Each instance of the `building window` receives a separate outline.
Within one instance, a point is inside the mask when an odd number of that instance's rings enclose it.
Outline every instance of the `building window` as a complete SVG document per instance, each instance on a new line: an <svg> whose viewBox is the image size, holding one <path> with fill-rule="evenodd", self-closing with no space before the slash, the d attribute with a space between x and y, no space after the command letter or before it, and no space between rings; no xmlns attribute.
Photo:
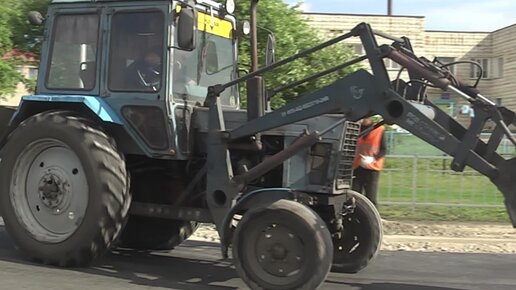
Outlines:
<svg viewBox="0 0 516 290"><path fill-rule="evenodd" d="M478 59L471 59L471 61L478 63L482 68L482 74L480 77L480 70L478 66L473 64L471 64L470 74L470 78L476 78L481 77L482 79L486 79L490 78L489 63L490 63L488 58L480 58Z"/></svg>
<svg viewBox="0 0 516 290"><path fill-rule="evenodd" d="M499 78L503 77L504 63L503 57L501 57L493 59L493 67L492 69L493 73L493 77L498 78Z"/></svg>
<svg viewBox="0 0 516 290"><path fill-rule="evenodd" d="M344 32L343 30L331 29L330 28L329 33L331 36L335 36L343 34Z"/></svg>
<svg viewBox="0 0 516 290"><path fill-rule="evenodd" d="M436 57L436 60L443 65L444 65L455 62L455 58L453 57ZM446 67L452 74L455 74L455 66L453 65L451 65Z"/></svg>

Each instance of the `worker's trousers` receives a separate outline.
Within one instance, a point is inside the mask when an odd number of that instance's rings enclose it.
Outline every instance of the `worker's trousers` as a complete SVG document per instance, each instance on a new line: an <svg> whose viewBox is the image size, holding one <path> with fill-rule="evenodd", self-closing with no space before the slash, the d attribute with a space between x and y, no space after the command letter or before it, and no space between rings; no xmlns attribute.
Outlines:
<svg viewBox="0 0 516 290"><path fill-rule="evenodd" d="M359 167L354 170L354 177L352 183L352 190L363 194L377 207L377 200L378 190L380 171L371 170Z"/></svg>

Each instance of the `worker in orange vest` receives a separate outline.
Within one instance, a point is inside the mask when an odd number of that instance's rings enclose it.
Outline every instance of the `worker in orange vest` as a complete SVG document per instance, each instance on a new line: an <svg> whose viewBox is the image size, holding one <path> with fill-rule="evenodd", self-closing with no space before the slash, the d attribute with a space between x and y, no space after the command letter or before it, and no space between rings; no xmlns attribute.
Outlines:
<svg viewBox="0 0 516 290"><path fill-rule="evenodd" d="M385 129L383 125L363 134L367 130L373 126L373 122L371 118L364 118L361 123L361 135L357 140L357 145L356 154L353 161L354 176L352 184L352 190L361 193L365 193L366 196L376 207L377 203L377 199L380 171L382 170L386 153L386 148L384 134Z"/></svg>

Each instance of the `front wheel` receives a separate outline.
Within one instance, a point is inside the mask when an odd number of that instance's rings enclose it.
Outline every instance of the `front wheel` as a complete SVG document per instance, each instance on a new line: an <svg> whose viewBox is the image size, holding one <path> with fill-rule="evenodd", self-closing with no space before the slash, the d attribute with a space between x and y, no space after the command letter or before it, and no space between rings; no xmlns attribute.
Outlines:
<svg viewBox="0 0 516 290"><path fill-rule="evenodd" d="M375 206L363 195L352 191L348 193L350 200L354 200L355 207L351 213L345 213L343 217L343 228L339 237L333 238L334 248L334 257L332 271L343 273L355 273L366 267L369 263L377 254L380 248L383 234L381 218Z"/></svg>
<svg viewBox="0 0 516 290"><path fill-rule="evenodd" d="M255 289L316 289L323 283L329 271L331 264L333 248L330 234L324 221L311 209L299 203L288 200L279 200L269 205L252 209L245 213L242 219L238 224L233 237L233 259L238 273L250 288Z"/></svg>
<svg viewBox="0 0 516 290"><path fill-rule="evenodd" d="M10 135L6 144L2 150L0 168L0 207L7 230L17 246L35 260L48 264L63 266L79 266L88 264L106 251L117 237L127 216L130 202L124 158L117 150L115 141L89 121L69 112L56 111L42 113L29 118L18 126Z"/></svg>

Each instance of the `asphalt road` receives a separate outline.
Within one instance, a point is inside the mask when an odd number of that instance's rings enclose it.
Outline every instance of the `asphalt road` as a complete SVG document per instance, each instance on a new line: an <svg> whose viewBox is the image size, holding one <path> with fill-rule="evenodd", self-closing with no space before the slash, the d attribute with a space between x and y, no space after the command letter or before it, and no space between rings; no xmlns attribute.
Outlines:
<svg viewBox="0 0 516 290"><path fill-rule="evenodd" d="M189 241L171 253L148 253L120 250L108 255L93 267L76 269L62 269L34 264L27 260L24 255L15 249L4 228L0 225L0 289L61 290L81 290L104 289L120 290L143 289L179 289L183 290L212 289L246 289L245 284L238 278L230 261L221 260L217 244L197 241ZM358 274L351 275L331 273L321 289L394 290L426 290L437 289L441 290L464 289L516 289L516 255L427 253L415 252L381 252L375 261L367 268Z"/></svg>

